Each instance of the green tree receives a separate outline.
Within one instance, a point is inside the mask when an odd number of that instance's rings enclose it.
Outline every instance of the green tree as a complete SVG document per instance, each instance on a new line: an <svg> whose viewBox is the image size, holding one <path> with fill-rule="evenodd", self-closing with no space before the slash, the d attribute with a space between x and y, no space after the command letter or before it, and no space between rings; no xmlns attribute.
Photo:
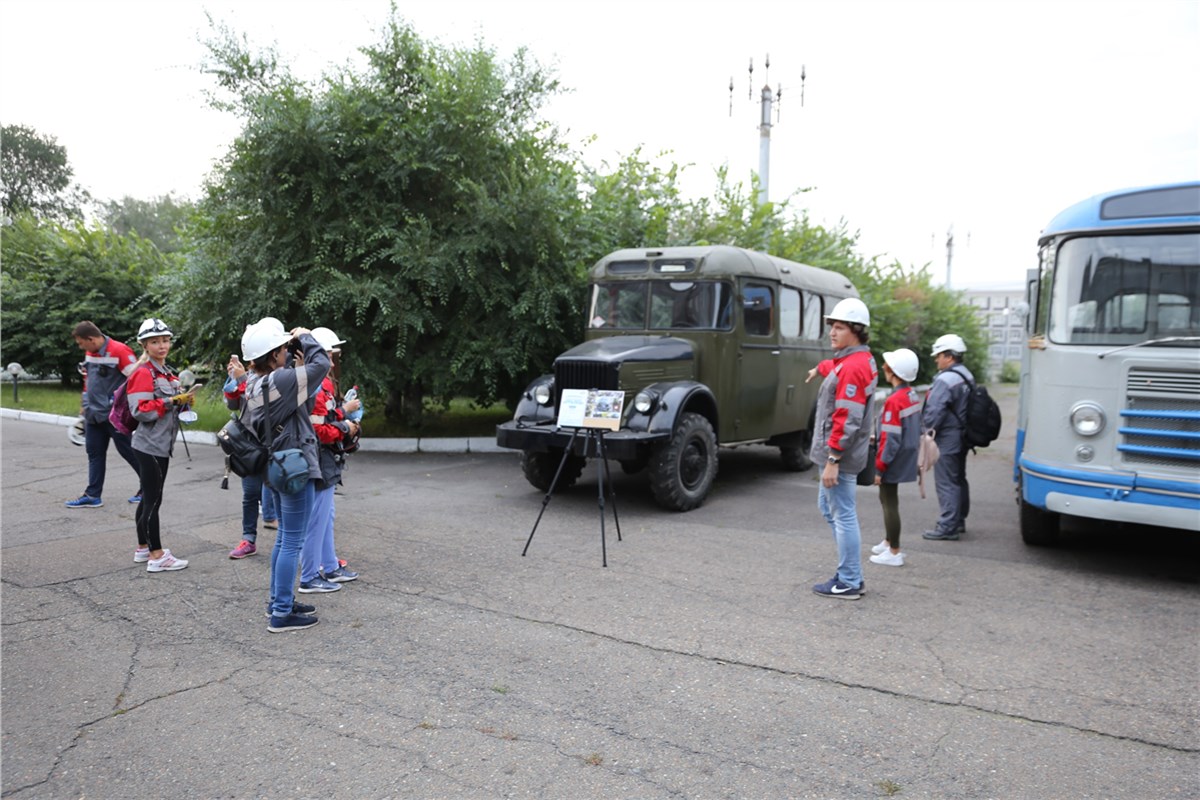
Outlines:
<svg viewBox="0 0 1200 800"><path fill-rule="evenodd" d="M0 204L6 217L12 217L27 212L39 217L60 220L81 218L83 207L90 199L86 191L71 182L73 171L69 164L66 148L58 144L54 137L41 135L34 129L20 125L5 125L0 131L0 174L3 178Z"/></svg>
<svg viewBox="0 0 1200 800"><path fill-rule="evenodd" d="M101 217L114 232L123 235L134 233L153 242L161 252L167 254L179 252L184 248L181 234L194 210L194 204L176 199L171 193L151 200L140 200L127 195L119 201L109 201L101 206Z"/></svg>
<svg viewBox="0 0 1200 800"><path fill-rule="evenodd" d="M80 382L76 366L82 357L70 333L80 320L90 319L113 338L131 343L142 319L158 313L158 306L148 292L152 278L168 268L170 261L150 242L134 235L123 236L101 227L90 227L78 222L63 224L41 221L28 212L17 216L0 239L0 291L4 298L4 324L1 362L17 361L33 374L61 376L64 385Z"/></svg>
<svg viewBox="0 0 1200 800"><path fill-rule="evenodd" d="M368 63L361 73L344 66L313 87L292 78L271 53L256 55L225 30L209 43L212 73L233 98L224 104L244 116L244 128L199 204L194 251L184 267L159 286L171 300L171 313L219 362L239 338L245 324L269 313L292 325L327 325L348 338L343 371L366 387L389 393L388 412L416 421L424 397L474 396L482 401L515 397L527 380L578 334L573 324L586 262L575 231L582 208L573 158L536 113L558 84L522 51L504 64L487 48L449 49L424 43L392 14L378 44L361 49Z"/></svg>

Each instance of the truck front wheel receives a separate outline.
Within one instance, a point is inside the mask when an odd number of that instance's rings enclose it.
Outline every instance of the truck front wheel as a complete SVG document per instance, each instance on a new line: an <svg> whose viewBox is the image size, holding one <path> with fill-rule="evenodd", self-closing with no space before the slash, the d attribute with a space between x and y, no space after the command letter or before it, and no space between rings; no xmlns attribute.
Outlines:
<svg viewBox="0 0 1200 800"><path fill-rule="evenodd" d="M681 415L670 440L656 449L649 461L651 487L656 501L661 506L669 510L688 511L701 505L709 492L717 471L717 445L712 426L704 416L693 412L687 412Z"/></svg>
<svg viewBox="0 0 1200 800"><path fill-rule="evenodd" d="M559 466L563 461L563 449L557 448L547 452L521 452L520 457L523 473L531 485L544 492L549 490ZM579 479L586 464L586 459L572 454L567 458L555 489L560 490L570 488Z"/></svg>

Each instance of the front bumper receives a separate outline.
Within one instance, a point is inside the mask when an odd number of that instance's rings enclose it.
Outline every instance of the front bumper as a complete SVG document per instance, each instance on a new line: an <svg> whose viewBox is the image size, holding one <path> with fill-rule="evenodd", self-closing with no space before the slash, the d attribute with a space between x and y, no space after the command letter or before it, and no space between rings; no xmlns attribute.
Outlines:
<svg viewBox="0 0 1200 800"><path fill-rule="evenodd" d="M497 425L497 446L530 452L547 452L553 449L561 450L570 444L576 456L597 457L597 434L602 434L605 454L608 458L620 461L637 459L647 454L648 448L669 440L670 432L656 433L641 432L624 429L613 431L597 429L578 429L572 444L572 435L576 430L560 428L553 422L539 424L521 423L511 421Z"/></svg>

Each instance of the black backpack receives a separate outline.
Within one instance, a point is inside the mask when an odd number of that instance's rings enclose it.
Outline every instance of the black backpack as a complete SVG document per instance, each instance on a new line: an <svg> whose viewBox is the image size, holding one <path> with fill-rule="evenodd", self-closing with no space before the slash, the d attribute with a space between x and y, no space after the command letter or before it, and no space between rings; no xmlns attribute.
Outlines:
<svg viewBox="0 0 1200 800"><path fill-rule="evenodd" d="M951 368L965 380L969 389L967 399L965 419L963 420L964 430L964 440L969 448L986 447L998 437L1001 429L1002 421L1001 413L998 406L985 387L977 385L961 371Z"/></svg>

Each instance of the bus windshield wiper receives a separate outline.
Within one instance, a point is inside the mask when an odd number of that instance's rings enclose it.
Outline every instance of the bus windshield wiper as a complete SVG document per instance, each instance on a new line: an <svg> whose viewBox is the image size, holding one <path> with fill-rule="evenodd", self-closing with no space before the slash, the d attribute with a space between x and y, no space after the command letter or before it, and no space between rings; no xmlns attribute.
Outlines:
<svg viewBox="0 0 1200 800"><path fill-rule="evenodd" d="M1101 359L1109 355L1126 350L1144 346L1161 344L1179 342L1200 341L1200 336L1181 336L1179 337L1170 337L1148 340L1133 344L1122 346L1102 353L1097 356Z"/></svg>

